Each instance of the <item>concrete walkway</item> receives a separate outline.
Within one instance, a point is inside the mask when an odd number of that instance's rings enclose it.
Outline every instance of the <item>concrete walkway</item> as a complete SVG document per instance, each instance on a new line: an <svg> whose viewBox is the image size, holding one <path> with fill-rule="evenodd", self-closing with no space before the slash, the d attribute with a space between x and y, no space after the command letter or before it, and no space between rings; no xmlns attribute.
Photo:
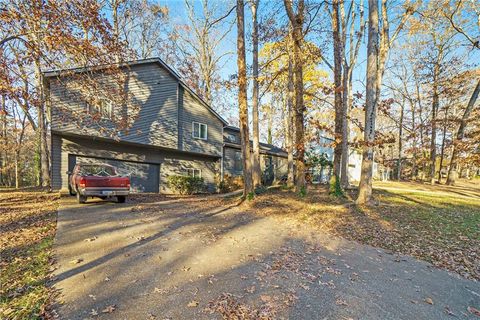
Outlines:
<svg viewBox="0 0 480 320"><path fill-rule="evenodd" d="M409 257L392 255L382 250L317 233L305 226L291 225L274 217L259 217L243 212L232 204L227 206L222 199L186 199L153 203L131 203L121 204L91 200L85 205L77 205L73 198L62 198L58 215L58 229L55 245L58 267L54 286L61 292L57 311L61 319L221 319L223 315L227 318L237 315L255 318L262 316L280 319L480 319L467 310L470 306L480 310L480 284L434 268L425 263Z"/></svg>

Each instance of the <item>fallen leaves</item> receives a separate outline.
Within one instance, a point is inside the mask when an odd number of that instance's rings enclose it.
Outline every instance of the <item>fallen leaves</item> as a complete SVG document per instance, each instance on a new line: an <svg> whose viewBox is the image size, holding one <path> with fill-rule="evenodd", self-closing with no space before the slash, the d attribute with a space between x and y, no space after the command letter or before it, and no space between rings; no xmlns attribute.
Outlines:
<svg viewBox="0 0 480 320"><path fill-rule="evenodd" d="M408 193L408 190L401 190L397 193L386 193L374 190L379 205L360 208L351 204L348 200L332 198L323 187L312 187L307 197L301 199L291 192L285 191L269 192L246 204L247 208L261 215L276 215L289 222L304 224L308 223L323 231L352 240L393 251L396 255L392 260L399 263L405 260L400 254L405 254L426 260L438 267L453 271L467 278L480 280L480 270L477 266L480 255L480 206L478 200L459 199L454 189L449 195L449 187L443 186L446 190L446 196L437 196L434 192L426 193ZM402 183L402 186L414 189L419 184Z"/></svg>
<svg viewBox="0 0 480 320"><path fill-rule="evenodd" d="M187 307L197 307L199 304L199 302L195 300L190 301L187 305Z"/></svg>
<svg viewBox="0 0 480 320"><path fill-rule="evenodd" d="M116 309L116 305L110 305L108 306L102 310L102 313L111 313L115 311Z"/></svg>
<svg viewBox="0 0 480 320"><path fill-rule="evenodd" d="M78 259L74 259L70 261L70 264L78 264L84 261L82 258L76 258Z"/></svg>
<svg viewBox="0 0 480 320"><path fill-rule="evenodd" d="M480 310L477 309L471 306L470 305L467 309L468 312L479 317L480 317Z"/></svg>
<svg viewBox="0 0 480 320"><path fill-rule="evenodd" d="M0 310L0 319L4 316L8 319L21 319L35 317L39 317L41 313L48 315L47 307L50 302L49 297L52 291L46 284L51 269L52 253L51 249L56 228L56 213L58 206L59 194L39 191L1 191L0 196L0 246L1 250L0 269L0 295L2 299Z"/></svg>
<svg viewBox="0 0 480 320"><path fill-rule="evenodd" d="M256 286L252 285L252 286L246 288L245 291L251 294L255 292L256 290Z"/></svg>
<svg viewBox="0 0 480 320"><path fill-rule="evenodd" d="M338 298L337 298L335 302L336 305L343 306L348 306L347 302L345 300Z"/></svg>

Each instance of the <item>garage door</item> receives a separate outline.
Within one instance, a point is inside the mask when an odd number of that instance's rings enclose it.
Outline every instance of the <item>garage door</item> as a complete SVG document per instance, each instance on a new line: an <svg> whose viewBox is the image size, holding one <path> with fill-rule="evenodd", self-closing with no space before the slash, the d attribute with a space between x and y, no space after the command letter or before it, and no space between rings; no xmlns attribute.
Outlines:
<svg viewBox="0 0 480 320"><path fill-rule="evenodd" d="M116 167L119 174L129 176L131 181L131 191L136 193L139 192L152 192L159 193L159 165L118 160L93 158L81 156L69 155L69 166L71 170L76 163L106 163Z"/></svg>

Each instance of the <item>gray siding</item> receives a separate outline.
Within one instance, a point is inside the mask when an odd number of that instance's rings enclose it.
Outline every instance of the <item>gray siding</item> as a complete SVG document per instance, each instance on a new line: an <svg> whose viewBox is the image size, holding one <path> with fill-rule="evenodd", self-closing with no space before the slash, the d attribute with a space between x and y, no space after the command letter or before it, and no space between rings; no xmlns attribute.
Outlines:
<svg viewBox="0 0 480 320"><path fill-rule="evenodd" d="M223 124L206 106L190 93L182 88L181 87L179 92L182 98L180 108L180 112L179 139L182 140L178 143L183 147L184 151L203 153L221 156L222 151L223 141L222 131L223 129ZM192 122L199 122L207 125L207 140L193 138L192 133Z"/></svg>
<svg viewBox="0 0 480 320"><path fill-rule="evenodd" d="M234 176L239 176L243 175L243 170L240 171L236 170L234 165L235 163L235 154L236 152L240 152L240 149L225 147L224 152L224 173L225 175Z"/></svg>
<svg viewBox="0 0 480 320"><path fill-rule="evenodd" d="M266 167L265 166L265 157L269 156L272 158L272 162L274 166L274 175L276 180L280 180L282 176L287 174L288 170L287 159L283 157L277 156L273 156L261 154L261 158L260 162L261 166L261 170L264 171ZM243 171L236 170L234 165L235 161L235 153L240 151L240 149L229 147L225 147L224 154L224 174L232 176L239 176L243 175Z"/></svg>
<svg viewBox="0 0 480 320"><path fill-rule="evenodd" d="M224 134L223 134L225 142L226 141L232 143L240 144L241 140L240 139L240 133L239 131L227 128L224 128Z"/></svg>
<svg viewBox="0 0 480 320"><path fill-rule="evenodd" d="M188 168L193 168L200 169L209 191L214 193L216 186L215 178L219 171L219 160L200 156L184 154L173 151L165 151L150 147L145 147L113 141L103 141L86 138L63 136L56 134L52 134L52 187L55 189L61 189L66 190L68 186L68 179L66 172L68 169L68 157L74 155L88 157L95 157L100 159L119 160L143 163L160 164L160 192L167 193L172 191L168 189L167 182L167 177L172 174L184 174Z"/></svg>
<svg viewBox="0 0 480 320"><path fill-rule="evenodd" d="M118 124L121 120L128 122L128 130L123 131L118 134L115 129L119 126L109 120L93 120L86 110L85 95L78 84L85 82L66 77L59 78L51 78L50 85L51 124L52 130L99 137L114 137L120 140L131 142L171 148L177 148L178 138L177 90L178 82L175 78L157 64L142 64L123 69L125 78L122 84L124 91L128 93L128 98L125 103L115 102L114 111ZM90 94L102 95L101 90L110 90L116 86L116 79L106 73L99 73L92 77L99 86L99 90Z"/></svg>

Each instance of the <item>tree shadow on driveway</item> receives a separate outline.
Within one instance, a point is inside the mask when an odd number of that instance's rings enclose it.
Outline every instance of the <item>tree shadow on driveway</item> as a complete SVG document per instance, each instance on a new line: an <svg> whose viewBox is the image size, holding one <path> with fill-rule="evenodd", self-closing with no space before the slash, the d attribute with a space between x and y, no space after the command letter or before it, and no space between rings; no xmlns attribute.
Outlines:
<svg viewBox="0 0 480 320"><path fill-rule="evenodd" d="M62 204L59 214L59 226L56 244L59 267L56 273L55 287L61 291L63 303L56 308L62 318L83 319L88 317L142 319L153 318L192 319L231 318L236 314L240 319L265 317L272 318L312 319L325 317L335 319L346 317L376 319L397 318L442 319L446 305L458 314L478 302L478 297L466 290L480 292L477 283L455 278L443 271L432 269L426 264L407 257L396 263L395 257L381 250L321 234L312 229L287 225L274 217L261 217L244 211L230 201L217 200L193 201L184 200L151 206L98 204L82 207L67 203ZM436 303L432 306L423 302L428 296ZM84 259L76 265L69 262L76 259Z"/></svg>

